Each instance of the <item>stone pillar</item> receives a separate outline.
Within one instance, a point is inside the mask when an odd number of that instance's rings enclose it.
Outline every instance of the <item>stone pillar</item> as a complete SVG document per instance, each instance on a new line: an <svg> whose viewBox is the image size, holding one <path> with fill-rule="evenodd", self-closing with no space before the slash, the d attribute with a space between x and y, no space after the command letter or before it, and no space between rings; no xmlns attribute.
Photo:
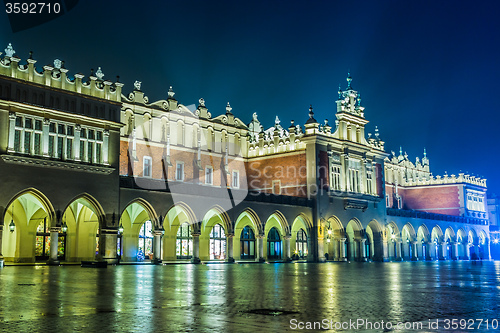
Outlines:
<svg viewBox="0 0 500 333"><path fill-rule="evenodd" d="M14 148L15 128L15 123L16 117L15 113L11 112L10 114L9 112L9 132L8 147L8 151L11 152L15 152ZM21 149L23 148L21 147L20 147Z"/></svg>
<svg viewBox="0 0 500 333"><path fill-rule="evenodd" d="M50 230L50 257L48 261L47 262L48 265L59 265L58 254L58 239L59 227L51 227Z"/></svg>
<svg viewBox="0 0 500 333"><path fill-rule="evenodd" d="M411 241L409 246L413 247L412 248L412 252L411 259L413 261L417 261L418 259L417 241Z"/></svg>
<svg viewBox="0 0 500 333"><path fill-rule="evenodd" d="M489 239L485 239L485 244L483 245L484 249L483 248L484 257L483 259L487 260L491 260L490 242L490 240Z"/></svg>
<svg viewBox="0 0 500 333"><path fill-rule="evenodd" d="M458 242L454 242L452 243L453 249L452 253L453 255L452 260L457 260L459 259L458 252L459 254L458 248L459 244Z"/></svg>
<svg viewBox="0 0 500 333"><path fill-rule="evenodd" d="M160 264L162 263L161 252L161 237L163 233L161 230L154 230L153 234L154 236L154 240L153 259L153 263L156 264Z"/></svg>
<svg viewBox="0 0 500 333"><path fill-rule="evenodd" d="M389 245L386 239L381 236L382 242L382 261L389 261Z"/></svg>
<svg viewBox="0 0 500 333"><path fill-rule="evenodd" d="M1 269L4 265L4 258L2 252L2 247L3 233L3 229L4 225L2 220L0 223L0 267ZM0 212L1 210L2 212L1 216L3 216L3 209L0 208Z"/></svg>
<svg viewBox="0 0 500 333"><path fill-rule="evenodd" d="M439 245L439 260L445 260L447 256L447 243L445 242L440 242Z"/></svg>
<svg viewBox="0 0 500 333"><path fill-rule="evenodd" d="M290 262L291 260L291 256L290 241L291 237L289 236L285 236L284 239L284 256L283 258L284 262ZM321 243L323 243L322 241L321 239Z"/></svg>
<svg viewBox="0 0 500 333"><path fill-rule="evenodd" d="M366 249L365 245L366 241L366 239L362 239L359 241L360 251L360 261L367 261Z"/></svg>
<svg viewBox="0 0 500 333"><path fill-rule="evenodd" d="M466 243L465 246L465 252L466 260L470 260L471 258L470 247L474 245L470 243Z"/></svg>
<svg viewBox="0 0 500 333"><path fill-rule="evenodd" d="M234 263L235 261L233 257L234 236L234 234L229 234L227 235L226 236L226 259L227 257L226 262L230 263Z"/></svg>
<svg viewBox="0 0 500 333"><path fill-rule="evenodd" d="M99 236L99 254L98 261L104 261L110 264L117 264L118 262L117 251L117 247L118 229L108 228L110 229L101 229Z"/></svg>
<svg viewBox="0 0 500 333"><path fill-rule="evenodd" d="M395 247L395 258L393 258L397 261L401 261L404 259L401 256L401 242L400 240L396 238L394 241Z"/></svg>
<svg viewBox="0 0 500 333"><path fill-rule="evenodd" d="M264 250L263 252L264 244L264 236L262 235L258 235L257 237L256 235L256 240L257 244L256 249L258 250L256 254L256 261L263 262L265 261L264 256Z"/></svg>
<svg viewBox="0 0 500 333"><path fill-rule="evenodd" d="M432 246L435 244L431 242L426 242L425 245L426 256L426 260L428 261L432 260L431 251L431 246Z"/></svg>
<svg viewBox="0 0 500 333"><path fill-rule="evenodd" d="M49 119L45 119L43 120L42 135L42 153L44 157L48 157L49 155L49 129L50 121Z"/></svg>
<svg viewBox="0 0 500 333"><path fill-rule="evenodd" d="M192 234L193 246L193 255L191 261L192 263L197 264L201 263L201 261L199 257L199 240L200 234L194 233Z"/></svg>
<svg viewBox="0 0 500 333"><path fill-rule="evenodd" d="M339 241L339 261L347 261L345 248L345 244L346 238L341 238Z"/></svg>

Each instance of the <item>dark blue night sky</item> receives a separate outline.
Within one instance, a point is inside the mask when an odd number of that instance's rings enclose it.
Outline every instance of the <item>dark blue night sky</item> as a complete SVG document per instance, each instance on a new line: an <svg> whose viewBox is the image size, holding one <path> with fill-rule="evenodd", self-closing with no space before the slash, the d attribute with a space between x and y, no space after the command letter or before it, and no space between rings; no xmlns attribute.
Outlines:
<svg viewBox="0 0 500 333"><path fill-rule="evenodd" d="M399 151L400 144L413 162L426 147L433 175L467 172L488 178L489 192L500 193L498 145L500 100L498 95L500 37L500 2L426 1L251 1L244 5L239 1L82 1L64 16L32 29L13 33L4 12L0 12L0 45L2 50L10 41L23 61L32 49L39 68L57 58L65 60L70 73L90 74L90 69L101 66L106 78L112 80L118 75L125 84L124 93L131 91L135 80L142 81L142 89L152 101L166 98L169 85L173 86L177 99L185 105L196 104L202 96L213 115L224 113L226 102L230 102L235 115L248 123L255 111L266 128L272 126L277 114L286 128L292 119L302 124L308 119L309 104L313 105L316 119L322 122L327 117L333 124L338 86L345 88L347 72L351 72L354 88L361 92L369 133L377 124L388 151Z"/></svg>

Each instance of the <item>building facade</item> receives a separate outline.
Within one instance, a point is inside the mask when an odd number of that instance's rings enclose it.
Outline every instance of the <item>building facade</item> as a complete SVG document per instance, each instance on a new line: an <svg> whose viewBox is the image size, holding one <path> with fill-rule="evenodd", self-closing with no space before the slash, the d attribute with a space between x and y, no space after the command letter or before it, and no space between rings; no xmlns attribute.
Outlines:
<svg viewBox="0 0 500 333"><path fill-rule="evenodd" d="M489 220L486 198L486 181L465 174L432 177L427 155L412 164L406 154L387 154L377 129L374 135L365 133L366 118L359 94L352 86L352 78L348 76L346 89L338 92L334 123L316 121L312 105L303 124L292 122L285 128L276 115L275 125L265 130L255 113L249 123L235 116L229 102L222 114L213 116L202 98L194 111L177 101L171 86L166 99L150 102L137 80L131 93L123 93L123 84L107 80L101 68L87 76L79 73L70 75L61 60L39 70L32 56L22 62L9 43L0 62L0 168L5 176L0 194L1 229L0 240L0 259L9 262L72 262L102 260L112 263L148 260L153 262L189 260L195 263L212 260L248 260L265 261L282 260L335 261L463 259L489 258Z"/></svg>

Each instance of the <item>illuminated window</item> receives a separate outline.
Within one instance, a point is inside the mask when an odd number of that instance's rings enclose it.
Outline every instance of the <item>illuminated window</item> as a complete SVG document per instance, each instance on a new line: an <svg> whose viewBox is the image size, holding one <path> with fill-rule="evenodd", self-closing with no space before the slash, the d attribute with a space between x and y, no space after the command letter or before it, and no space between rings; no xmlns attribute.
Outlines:
<svg viewBox="0 0 500 333"><path fill-rule="evenodd" d="M368 194L372 194L372 172L367 172L367 184L366 193Z"/></svg>
<svg viewBox="0 0 500 333"><path fill-rule="evenodd" d="M390 198L389 194L386 194L386 207L389 208L390 206Z"/></svg>
<svg viewBox="0 0 500 333"><path fill-rule="evenodd" d="M153 254L153 241L152 226L152 222L148 219L142 226L139 233L138 252L138 258L151 259Z"/></svg>
<svg viewBox="0 0 500 333"><path fill-rule="evenodd" d="M268 259L274 260L277 259L281 259L282 257L282 251L281 240L280 235L278 231L274 226L269 232L268 234L267 247L267 255Z"/></svg>
<svg viewBox="0 0 500 333"><path fill-rule="evenodd" d="M151 177L152 175L152 158L148 156L145 156L143 159L143 177Z"/></svg>
<svg viewBox="0 0 500 333"><path fill-rule="evenodd" d="M223 228L219 223L212 228L210 235L210 259L215 260L221 260L225 259L226 241L225 232Z"/></svg>
<svg viewBox="0 0 500 333"><path fill-rule="evenodd" d="M352 192L360 192L360 178L361 162L358 160L349 159L349 191Z"/></svg>
<svg viewBox="0 0 500 333"><path fill-rule="evenodd" d="M184 163L182 162L177 162L176 165L176 180L179 181L183 181L184 179Z"/></svg>
<svg viewBox="0 0 500 333"><path fill-rule="evenodd" d="M50 228L46 217L40 221L36 231L35 244L35 256L36 260L46 260L50 258ZM66 234L59 230L58 239L58 252L57 256L59 260L64 260L65 256L66 238Z"/></svg>
<svg viewBox="0 0 500 333"><path fill-rule="evenodd" d="M213 168L211 167L206 167L205 172L205 184L212 185L213 183Z"/></svg>
<svg viewBox="0 0 500 333"><path fill-rule="evenodd" d="M331 171L331 186L333 190L340 190L340 165L333 165Z"/></svg>
<svg viewBox="0 0 500 333"><path fill-rule="evenodd" d="M255 257L255 240L256 242L255 235L253 229L249 226L245 226L242 231L241 234L240 240L241 252L240 250L241 255L241 259L254 259Z"/></svg>
<svg viewBox="0 0 500 333"><path fill-rule="evenodd" d="M189 259L192 257L193 245L191 234L191 228L188 223L183 223L179 227L176 238L176 255L178 259Z"/></svg>
<svg viewBox="0 0 500 333"><path fill-rule="evenodd" d="M296 242L296 246L297 256L302 259L303 258L307 257L307 236L306 232L302 229L300 229L297 233Z"/></svg>

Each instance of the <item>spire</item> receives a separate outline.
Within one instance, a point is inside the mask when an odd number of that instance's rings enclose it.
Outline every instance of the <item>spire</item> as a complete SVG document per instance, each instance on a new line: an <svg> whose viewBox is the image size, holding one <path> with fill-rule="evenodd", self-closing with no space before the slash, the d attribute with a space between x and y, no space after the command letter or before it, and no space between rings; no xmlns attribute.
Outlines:
<svg viewBox="0 0 500 333"><path fill-rule="evenodd" d="M358 91L357 102L357 106L361 106L361 96L359 92Z"/></svg>
<svg viewBox="0 0 500 333"><path fill-rule="evenodd" d="M339 85L338 96L338 100L341 100L342 98L342 91L340 83Z"/></svg>
<svg viewBox="0 0 500 333"><path fill-rule="evenodd" d="M174 93L173 89L171 85L169 88L168 94L168 98L173 99L175 94L175 91Z"/></svg>
<svg viewBox="0 0 500 333"><path fill-rule="evenodd" d="M424 158L426 158L426 148L424 148Z"/></svg>
<svg viewBox="0 0 500 333"><path fill-rule="evenodd" d="M399 152L401 156L402 154L402 146L400 146L400 152Z"/></svg>
<svg viewBox="0 0 500 333"><path fill-rule="evenodd" d="M5 55L8 57L12 57L16 52L13 48L11 43L9 43L7 47L4 51L5 51Z"/></svg>
<svg viewBox="0 0 500 333"><path fill-rule="evenodd" d="M232 107L231 107L229 102L228 101L226 108L226 114L231 114Z"/></svg>
<svg viewBox="0 0 500 333"><path fill-rule="evenodd" d="M102 80L104 76L104 74L101 69L101 67L98 67L98 70L96 71L96 75L100 81L101 80Z"/></svg>
<svg viewBox="0 0 500 333"><path fill-rule="evenodd" d="M350 74L350 72L348 72L348 76L346 80L347 80L348 83L347 90L351 90L352 88L351 86L352 78Z"/></svg>
<svg viewBox="0 0 500 333"><path fill-rule="evenodd" d="M375 136L378 141L379 139L379 133L378 126L375 126Z"/></svg>
<svg viewBox="0 0 500 333"><path fill-rule="evenodd" d="M310 105L309 112L309 118L306 123L306 124L313 123L317 123L317 122L314 118L314 114L312 105Z"/></svg>

